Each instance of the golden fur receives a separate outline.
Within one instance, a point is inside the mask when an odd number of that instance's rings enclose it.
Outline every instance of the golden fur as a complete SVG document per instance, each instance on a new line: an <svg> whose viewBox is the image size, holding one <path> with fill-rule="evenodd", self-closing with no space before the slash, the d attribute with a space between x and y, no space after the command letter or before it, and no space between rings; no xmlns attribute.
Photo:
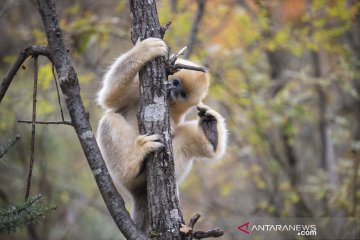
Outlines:
<svg viewBox="0 0 360 240"><path fill-rule="evenodd" d="M137 115L139 100L139 84L138 73L145 64L159 56L165 56L167 52L167 46L162 40L154 38L148 38L136 44L133 48L118 58L110 67L103 80L103 85L98 94L98 103L104 108L105 112L99 123L97 134L98 143L111 175L117 186L121 185L128 189L133 196L134 204L132 216L136 224L143 230L148 230L149 224L147 215L146 174L141 170L145 156L149 153L155 151L163 146L159 141L160 137L156 135L140 135L138 130ZM181 70L168 78L170 82L175 79L180 80L183 88L187 94L187 99L178 99L169 105L173 136L173 149L175 165L175 172L177 183L181 182L190 170L194 159L218 159L223 155L226 145L226 131L224 120L221 115L207 106L201 103L208 90L209 84L209 74L197 71ZM200 123L204 117L191 121L185 121L185 116L188 111L195 106L199 106L205 110L205 115L215 118L217 142L216 147L208 140ZM178 60L179 62L190 65L196 64L185 60Z"/></svg>

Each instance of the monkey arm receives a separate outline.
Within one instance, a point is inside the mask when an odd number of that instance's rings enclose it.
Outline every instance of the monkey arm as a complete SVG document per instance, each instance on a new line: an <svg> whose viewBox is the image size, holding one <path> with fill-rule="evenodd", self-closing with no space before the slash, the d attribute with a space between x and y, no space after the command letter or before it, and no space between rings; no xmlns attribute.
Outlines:
<svg viewBox="0 0 360 240"><path fill-rule="evenodd" d="M116 111L126 106L129 101L138 98L138 91L138 83L133 84L134 80L138 78L137 74L146 63L159 56L165 56L167 52L167 46L161 39L153 38L148 38L142 41L138 41L133 48L118 58L110 67L103 79L103 85L98 94L98 101L101 106L112 109Z"/></svg>
<svg viewBox="0 0 360 240"><path fill-rule="evenodd" d="M175 136L173 140L173 146L180 149L187 159L197 158L204 159L218 159L224 154L226 146L226 138L227 133L223 117L218 113L207 106L203 105L198 108L199 119L197 120L186 122L177 126L175 130ZM175 151L179 151L177 148Z"/></svg>

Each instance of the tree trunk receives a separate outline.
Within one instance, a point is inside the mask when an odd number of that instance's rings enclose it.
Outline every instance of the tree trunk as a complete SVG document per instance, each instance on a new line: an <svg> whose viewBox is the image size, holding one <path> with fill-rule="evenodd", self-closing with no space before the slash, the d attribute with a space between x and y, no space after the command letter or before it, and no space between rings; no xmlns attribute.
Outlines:
<svg viewBox="0 0 360 240"><path fill-rule="evenodd" d="M320 139L321 147L321 166L327 173L329 177L330 183L337 186L338 178L336 172L336 166L334 146L331 140L331 127L327 118L328 110L328 106L325 92L321 85L318 85L316 90L317 90L319 101L318 109L319 111L319 125L318 123ZM318 78L323 75L321 68L321 64L320 59L319 52L314 52L314 50L311 54L314 68L314 76Z"/></svg>
<svg viewBox="0 0 360 240"><path fill-rule="evenodd" d="M169 115L169 111L166 96L166 85L164 84L167 80L164 57L156 59L145 66L139 73L140 81L140 108L138 116L139 128L141 134L160 134L165 147L147 157L146 161L148 206L152 232L152 236L156 239L162 239L166 240L173 239L180 239L179 227L183 220L177 195L177 189L174 174L174 163L173 159ZM132 26L132 40L134 44L138 38L145 39L151 37L162 38L162 32L157 15L156 5L155 1L129 0L130 6Z"/></svg>

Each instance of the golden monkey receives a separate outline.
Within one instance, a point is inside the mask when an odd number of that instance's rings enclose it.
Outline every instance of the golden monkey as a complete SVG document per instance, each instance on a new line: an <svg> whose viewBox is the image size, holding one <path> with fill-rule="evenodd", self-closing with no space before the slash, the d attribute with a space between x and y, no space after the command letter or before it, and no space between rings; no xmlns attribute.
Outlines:
<svg viewBox="0 0 360 240"><path fill-rule="evenodd" d="M153 38L148 38L142 41L138 41L134 47L119 57L110 67L103 79L102 86L98 94L98 102L103 108L105 112L99 123L97 134L98 143L110 173L117 186L122 185L131 193L134 202L132 217L137 226L145 231L149 230L146 189L146 174L143 170L144 159L148 153L155 151L163 146L158 135L140 135L138 129L137 115L139 104L139 81L138 72L143 68L145 64L159 56L165 56L167 52L167 46L161 39ZM173 75L169 76L169 85L168 101L170 105L171 130L173 134L173 150L175 166L175 176L178 184L184 179L190 170L195 159L219 159L223 154L226 147L226 130L223 116L201 102L207 93L209 85L209 73L187 70L181 70ZM185 122L186 113L197 105L199 119ZM190 61L179 60L177 61L188 65L197 66Z"/></svg>

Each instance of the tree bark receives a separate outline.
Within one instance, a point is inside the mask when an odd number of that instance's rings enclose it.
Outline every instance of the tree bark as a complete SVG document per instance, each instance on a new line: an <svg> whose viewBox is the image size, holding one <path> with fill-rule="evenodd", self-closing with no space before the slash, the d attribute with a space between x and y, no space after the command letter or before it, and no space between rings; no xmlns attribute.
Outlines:
<svg viewBox="0 0 360 240"><path fill-rule="evenodd" d="M147 237L136 228L128 213L125 208L124 202L121 196L117 191L110 176L97 144L88 119L88 114L85 110L80 95L80 88L77 75L71 63L67 48L64 43L61 30L59 26L58 20L55 9L55 3L51 0L37 0L38 7L44 26L48 42L48 48L49 54L57 72L60 82L60 86L65 97L65 101L71 118L72 124L76 132L91 169L99 189L106 204L116 224L127 239L147 239Z"/></svg>
<svg viewBox="0 0 360 240"><path fill-rule="evenodd" d="M147 191L149 211L153 239L180 239L180 223L184 223L177 195L177 189L174 174L174 162L173 158L168 105L166 98L166 85L164 84L167 80L165 68L165 60L164 57L156 59L145 66L139 73L140 81L140 108L138 116L139 128L141 134L160 134L165 147L146 158L147 184ZM154 37L161 38L163 34L158 19L155 1L129 0L130 6L132 26L132 40L134 44L138 38L145 39L149 37Z"/></svg>

